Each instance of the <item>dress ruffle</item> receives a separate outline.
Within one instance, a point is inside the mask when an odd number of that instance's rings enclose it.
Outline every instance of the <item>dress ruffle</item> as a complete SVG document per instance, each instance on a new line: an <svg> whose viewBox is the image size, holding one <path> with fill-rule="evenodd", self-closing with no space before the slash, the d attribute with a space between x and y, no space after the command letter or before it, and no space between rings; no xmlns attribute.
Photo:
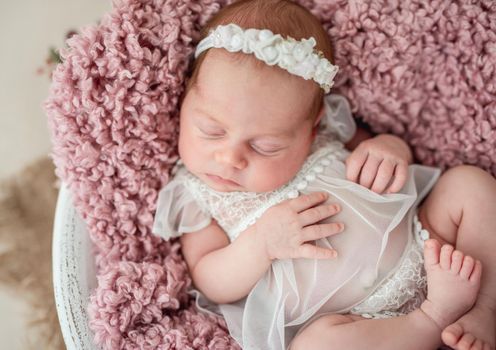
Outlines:
<svg viewBox="0 0 496 350"><path fill-rule="evenodd" d="M173 180L165 187L159 193L156 213L154 222L152 232L167 240L173 238L178 237L185 233L195 232L204 228L210 224L211 220L210 214L205 212L198 204L195 198L185 186L179 175L178 178Z"/></svg>

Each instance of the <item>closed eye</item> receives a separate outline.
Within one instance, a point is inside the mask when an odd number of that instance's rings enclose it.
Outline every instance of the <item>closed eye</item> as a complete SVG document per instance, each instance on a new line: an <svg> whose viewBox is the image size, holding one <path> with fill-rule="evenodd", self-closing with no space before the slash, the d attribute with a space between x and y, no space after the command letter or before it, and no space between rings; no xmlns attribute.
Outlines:
<svg viewBox="0 0 496 350"><path fill-rule="evenodd" d="M271 148L258 146L259 145L252 144L251 147L258 153L262 155L271 156L277 155L280 151L284 149L286 147L280 147L276 148L272 147Z"/></svg>
<svg viewBox="0 0 496 350"><path fill-rule="evenodd" d="M209 129L198 127L198 129L205 137L210 138L219 138L224 136L225 134L226 133L222 130L218 129Z"/></svg>

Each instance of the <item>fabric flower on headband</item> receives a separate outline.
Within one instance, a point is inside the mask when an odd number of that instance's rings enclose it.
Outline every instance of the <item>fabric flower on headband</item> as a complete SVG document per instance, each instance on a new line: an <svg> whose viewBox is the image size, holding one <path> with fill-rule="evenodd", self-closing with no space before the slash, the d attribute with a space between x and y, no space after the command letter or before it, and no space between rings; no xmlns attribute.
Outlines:
<svg viewBox="0 0 496 350"><path fill-rule="evenodd" d="M202 52L212 48L223 48L231 52L237 52L241 51L247 54L254 54L256 58L264 62L269 65L277 65L290 73L301 77L307 80L312 79L316 82L324 89L325 93L329 92L334 83L334 78L339 68L328 61L320 51L313 50L316 45L316 40L312 37L298 41L290 37L286 39L279 34L275 34L271 31L266 29L262 30L250 28L245 30L234 24L220 25L210 32L208 36L201 41L198 45L195 54L196 59Z"/></svg>

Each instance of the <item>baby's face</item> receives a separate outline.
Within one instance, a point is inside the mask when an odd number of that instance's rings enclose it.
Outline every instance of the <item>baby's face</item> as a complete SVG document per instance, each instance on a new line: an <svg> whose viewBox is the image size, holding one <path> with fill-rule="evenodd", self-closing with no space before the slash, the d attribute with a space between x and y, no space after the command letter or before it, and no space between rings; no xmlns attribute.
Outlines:
<svg viewBox="0 0 496 350"><path fill-rule="evenodd" d="M291 180L301 167L310 150L313 138L312 130L316 121L307 117L318 88L316 84L298 77L292 78L270 66L261 70L255 67L251 61L236 62L231 60L226 52L212 48L199 70L197 82L187 94L181 107L180 122L179 150L180 156L187 169L217 191L237 191L266 192L276 189Z"/></svg>

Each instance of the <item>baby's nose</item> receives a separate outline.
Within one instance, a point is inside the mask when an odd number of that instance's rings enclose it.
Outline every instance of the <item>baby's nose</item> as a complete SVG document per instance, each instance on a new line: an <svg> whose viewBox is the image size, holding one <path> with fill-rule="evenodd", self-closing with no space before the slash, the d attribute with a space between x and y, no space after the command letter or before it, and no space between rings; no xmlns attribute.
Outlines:
<svg viewBox="0 0 496 350"><path fill-rule="evenodd" d="M240 150L231 149L229 148L218 150L215 154L215 160L219 163L226 165L228 165L240 170L246 168L247 162L245 158Z"/></svg>

